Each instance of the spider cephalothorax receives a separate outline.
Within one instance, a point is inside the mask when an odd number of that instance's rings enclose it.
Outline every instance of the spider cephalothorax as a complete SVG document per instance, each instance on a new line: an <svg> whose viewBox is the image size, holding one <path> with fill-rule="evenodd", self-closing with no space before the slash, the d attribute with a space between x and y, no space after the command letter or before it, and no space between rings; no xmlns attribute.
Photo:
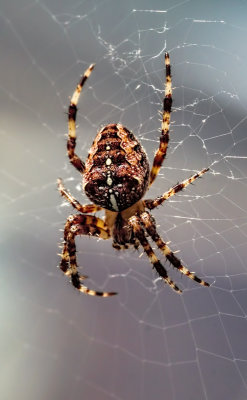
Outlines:
<svg viewBox="0 0 247 400"><path fill-rule="evenodd" d="M177 184L155 199L143 200L143 196L158 174L166 155L169 139L169 131L172 100L172 92L169 54L165 52L166 80L165 95L163 103L163 114L159 149L155 155L151 171L146 154L141 145L132 133L121 124L110 124L100 130L97 135L90 150L85 164L74 152L76 144L76 122L77 105L82 88L94 67L93 63L84 73L71 99L68 114L68 132L67 149L70 162L83 176L83 189L93 204L81 205L65 188L61 179L58 179L58 187L60 192L79 213L69 216L65 225L63 249L60 268L66 275L70 276L73 286L85 294L107 297L117 293L111 292L99 292L88 288L82 283L87 277L79 274L76 258L75 238L79 235L90 235L105 239L112 238L114 249L126 249L130 246L137 248L141 246L160 277L173 289L178 293L182 292L169 277L165 268L161 263L154 252L148 240L149 237L156 245L160 251L177 270L205 287L210 285L198 277L184 266L158 234L154 219L148 211L158 206L207 172L208 168L204 169L182 182ZM94 213L103 209L106 216L102 219L87 213Z"/></svg>

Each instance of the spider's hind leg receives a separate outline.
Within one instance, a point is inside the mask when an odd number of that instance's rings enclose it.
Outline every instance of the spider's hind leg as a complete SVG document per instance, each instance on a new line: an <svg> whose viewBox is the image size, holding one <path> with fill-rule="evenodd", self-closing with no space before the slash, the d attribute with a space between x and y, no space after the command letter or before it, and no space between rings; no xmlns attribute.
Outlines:
<svg viewBox="0 0 247 400"><path fill-rule="evenodd" d="M198 277L193 273L189 271L186 267L183 266L181 262L162 239L157 232L156 229L155 223L153 217L147 212L143 212L140 217L142 222L143 223L148 234L156 244L157 246L175 268L177 268L180 272L198 283L203 286L211 286L206 282Z"/></svg>
<svg viewBox="0 0 247 400"><path fill-rule="evenodd" d="M78 156L75 152L76 142L76 122L77 106L79 99L81 91L86 81L89 77L94 67L92 63L84 73L77 86L72 96L68 110L68 131L67 148L67 152L69 159L71 163L80 173L84 173L85 167L84 163Z"/></svg>
<svg viewBox="0 0 247 400"><path fill-rule="evenodd" d="M149 187L153 183L155 179L158 174L164 160L166 156L169 140L170 119L172 104L172 85L171 76L170 61L169 54L165 52L165 61L166 77L165 92L165 96L163 102L163 112L161 130L160 142L159 149L156 151L150 175Z"/></svg>

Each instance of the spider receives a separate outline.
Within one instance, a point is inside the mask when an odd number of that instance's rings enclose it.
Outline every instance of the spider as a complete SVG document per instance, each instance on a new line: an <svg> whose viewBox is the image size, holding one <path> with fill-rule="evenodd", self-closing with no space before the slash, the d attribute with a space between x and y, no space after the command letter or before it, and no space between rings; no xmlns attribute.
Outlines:
<svg viewBox="0 0 247 400"><path fill-rule="evenodd" d="M165 52L165 74L166 80L163 104L163 114L159 147L155 154L151 171L146 153L134 135L125 127L119 123L109 124L98 132L90 150L85 164L75 153L76 141L76 120L77 106L82 88L89 77L95 65L91 64L85 72L72 96L68 110L68 128L67 151L70 162L83 176L83 188L92 204L81 205L65 188L62 179L57 180L59 193L80 213L69 216L65 225L63 247L60 264L60 269L71 278L72 285L81 292L89 295L107 297L117 294L116 292L102 292L91 289L84 285L84 280L88 277L79 274L77 265L75 240L77 235L86 235L95 236L104 240L112 238L114 248L118 250L142 246L153 267L165 283L178 293L182 292L176 284L169 277L165 268L158 259L149 242L149 238L154 242L159 250L173 266L189 278L204 286L210 285L188 270L175 255L157 232L155 221L149 211L157 207L200 177L210 169L206 168L172 187L162 195L154 199L143 200L144 194L154 181L166 156L169 139L170 118L172 103L172 87L170 61L169 54ZM88 214L97 212L103 209L105 213L104 219Z"/></svg>

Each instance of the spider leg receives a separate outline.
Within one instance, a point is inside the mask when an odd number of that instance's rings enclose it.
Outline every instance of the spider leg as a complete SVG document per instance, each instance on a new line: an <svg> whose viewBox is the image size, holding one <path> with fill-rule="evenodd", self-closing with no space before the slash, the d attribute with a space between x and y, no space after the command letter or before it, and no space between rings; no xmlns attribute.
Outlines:
<svg viewBox="0 0 247 400"><path fill-rule="evenodd" d="M153 251L148 241L145 236L145 232L141 224L141 220L139 216L134 216L129 219L129 221L130 225L134 228L133 229L135 235L138 239L153 266L159 275L172 289L178 293L182 292L174 283L170 278L168 275L166 270L163 265L162 265Z"/></svg>
<svg viewBox="0 0 247 400"><path fill-rule="evenodd" d="M100 238L107 239L110 237L106 226L103 220L99 218L90 215L90 216L76 214L74 215L70 215L67 219L64 230L64 242L63 251L61 255L62 258L60 264L60 268L66 275L70 275L71 273L69 264L70 262L68 247L68 241L67 239L71 229L73 230L73 225L81 224L81 225L85 226L85 232L81 234L90 235L99 235Z"/></svg>
<svg viewBox="0 0 247 400"><path fill-rule="evenodd" d="M73 286L78 290L86 294L94 296L108 297L117 294L114 292L103 292L92 290L85 286L82 282L86 277L79 274L78 269L76 258L76 252L75 239L77 235L85 235L96 236L103 239L110 239L110 234L103 220L99 218L92 216L81 215L76 215L69 216L65 225L64 234L64 245L62 254L62 258L60 264L60 268L64 273L66 275L71 277L71 281Z"/></svg>
<svg viewBox="0 0 247 400"><path fill-rule="evenodd" d="M163 112L161 130L160 143L159 148L156 152L153 162L153 164L150 175L150 180L149 185L150 187L158 174L164 160L165 159L168 146L169 139L170 119L172 103L172 87L171 76L170 61L169 54L165 53L166 78L165 91L165 95L163 103Z"/></svg>
<svg viewBox="0 0 247 400"><path fill-rule="evenodd" d="M78 156L74 152L76 144L76 126L75 121L76 123L77 106L82 88L90 75L94 67L94 64L91 64L87 70L84 73L78 84L76 89L73 94L71 99L68 111L68 131L67 150L68 156L72 165L81 173L83 173L85 169L85 165Z"/></svg>
<svg viewBox="0 0 247 400"><path fill-rule="evenodd" d="M150 199L144 200L144 206L150 210L155 208L160 205L166 200L185 188L186 187L190 184L192 184L196 179L201 177L202 175L208 171L209 171L209 168L204 168L204 169L185 180L180 183L177 184L171 188L166 192L163 195L159 196L155 199Z"/></svg>
<svg viewBox="0 0 247 400"><path fill-rule="evenodd" d="M209 284L198 277L193 273L189 271L186 267L183 266L181 262L162 239L157 232L156 229L154 218L147 212L143 212L140 216L142 223L143 223L148 234L156 244L157 246L175 268L177 268L180 272L198 283L203 286L210 286Z"/></svg>
<svg viewBox="0 0 247 400"><path fill-rule="evenodd" d="M57 181L58 189L61 195L61 196L65 197L68 202L78 211L82 213L93 213L101 210L102 208L99 206L93 204L83 205L80 204L65 188L63 182L61 178L58 178Z"/></svg>

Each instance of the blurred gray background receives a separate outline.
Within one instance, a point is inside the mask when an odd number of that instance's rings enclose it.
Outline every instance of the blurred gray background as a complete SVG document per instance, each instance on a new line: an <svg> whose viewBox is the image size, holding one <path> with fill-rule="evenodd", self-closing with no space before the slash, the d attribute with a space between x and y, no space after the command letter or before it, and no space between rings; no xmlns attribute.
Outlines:
<svg viewBox="0 0 247 400"><path fill-rule="evenodd" d="M246 25L247 1L220 1L116 0L71 1L57 0L2 0L0 5L1 25L0 57L1 145L0 169L1 183L1 273L0 399L41 400L113 399L118 400L165 400L245 400L247 396L247 272L246 261L247 223L246 208L247 144ZM158 145L164 83L164 51L169 51L171 57L174 97L169 153L159 176L147 196L151 198L162 193L177 182L209 165L210 171L203 178L153 212L162 235L179 254L186 266L213 285L209 288L203 288L179 274L166 264L170 274L183 291L182 297L174 293L158 279L145 255L131 250L120 254L113 250L110 243L84 237L77 240L78 260L84 274L89 275L88 286L100 290L118 291L119 295L109 299L94 298L77 293L58 267L62 230L67 217L74 210L63 202L56 189L56 178L62 176L67 187L82 204L88 201L81 192L81 176L69 164L66 154L67 106L80 76L91 62L97 64L79 102L77 152L84 160L98 128L110 122L121 122L134 132L147 150L150 162Z"/></svg>

